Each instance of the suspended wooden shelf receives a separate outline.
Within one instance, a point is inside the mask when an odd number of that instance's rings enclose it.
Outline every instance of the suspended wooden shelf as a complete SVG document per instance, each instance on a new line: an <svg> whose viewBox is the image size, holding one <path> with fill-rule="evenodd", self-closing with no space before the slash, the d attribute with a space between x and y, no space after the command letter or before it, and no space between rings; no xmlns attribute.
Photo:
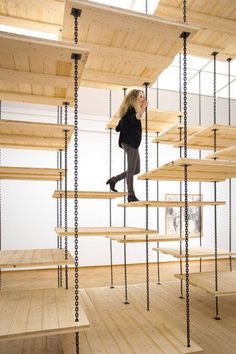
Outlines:
<svg viewBox="0 0 236 354"><path fill-rule="evenodd" d="M184 125L182 124L176 124L163 131L158 137L153 140L153 143L171 144L171 145L178 142L183 138L184 132ZM189 137L198 132L202 129L202 128L198 126L194 126L188 125L187 130L187 136Z"/></svg>
<svg viewBox="0 0 236 354"><path fill-rule="evenodd" d="M125 237L127 238L125 239L124 240L124 236L105 236L108 238L114 241L117 241L121 243L141 243L146 242L146 235L129 235ZM183 243L185 239L183 237L181 238L175 235L157 234L158 235L149 235L148 238L148 242L166 242L183 241ZM195 238L200 238L197 236L191 236L189 237L190 239Z"/></svg>
<svg viewBox="0 0 236 354"><path fill-rule="evenodd" d="M215 290L215 273L213 272L209 272L191 273L189 276L189 281L191 285L198 287L204 290L210 294L210 295L217 296L224 296L235 295L236 293L236 271L229 272L224 272L220 271L222 272L218 272L218 291ZM185 274L181 275L177 274L179 275L175 275L178 279L182 279L185 280Z"/></svg>
<svg viewBox="0 0 236 354"><path fill-rule="evenodd" d="M213 158L224 160L236 161L236 147L234 144L234 146L218 151L217 152L206 156L207 159L215 159Z"/></svg>
<svg viewBox="0 0 236 354"><path fill-rule="evenodd" d="M30 2L27 0L3 0L1 3L4 5L0 7L1 24L14 27L49 33L59 35L62 27L63 18L64 10L64 1L46 0L39 1L37 0L31 0Z"/></svg>
<svg viewBox="0 0 236 354"><path fill-rule="evenodd" d="M200 181L204 182L221 181L231 178L236 176L236 163L232 162L217 160L203 160L183 158L184 159L179 159L166 164L158 168L152 170L146 173L139 175L138 179L143 180L147 179L152 180L180 181L184 181L184 165L188 165L188 181Z"/></svg>
<svg viewBox="0 0 236 354"><path fill-rule="evenodd" d="M63 178L64 176L64 172L66 172L62 169L46 168L37 168L15 167L11 167L1 166L0 169L0 179L11 180L26 180L55 181L60 180L60 174Z"/></svg>
<svg viewBox="0 0 236 354"><path fill-rule="evenodd" d="M0 32L0 80L1 82L0 95L1 100L6 100L53 105L61 105L65 102L73 104L74 85L73 70L73 60L70 55L73 53L81 54L81 59L79 63L78 77L80 82L81 75L87 58L87 52L80 50L74 44L57 41L41 39L13 34L6 34L6 32Z"/></svg>
<svg viewBox="0 0 236 354"><path fill-rule="evenodd" d="M188 20L200 27L202 29L190 39L188 45L188 53L192 55L212 58L211 54L214 52L220 52L217 56L217 60L225 60L236 57L236 39L235 18L231 15L235 10L235 3L230 0L225 0L219 5L219 0L211 0L210 5L207 0L201 2L201 7L198 0L194 0L187 3L187 13ZM182 19L182 10L181 3L177 1L171 2L168 0L161 0L157 7L155 14L158 16L169 20L178 21Z"/></svg>
<svg viewBox="0 0 236 354"><path fill-rule="evenodd" d="M81 10L81 14L78 20L79 31L78 38L78 48L88 49L90 51L87 63L82 76L82 85L109 88L142 86L144 82L154 83L158 75L166 68L167 68L182 48L182 39L179 37L183 31L195 33L197 29L179 22L173 22L166 20L162 20L157 17L115 7L102 5L97 3L80 0L66 1L62 35L63 40L69 41L73 41L74 33L73 17L71 15L71 9L76 8Z"/></svg>
<svg viewBox="0 0 236 354"><path fill-rule="evenodd" d="M197 149L201 149L210 150L214 149L214 130L216 130L216 146L217 150L219 150L234 146L236 137L236 126L214 124L201 130L190 137L189 137L187 142L188 148ZM185 145L183 140L174 146L181 146Z"/></svg>
<svg viewBox="0 0 236 354"><path fill-rule="evenodd" d="M215 256L215 252L214 248L198 246L190 246L189 249L189 257L191 258L195 258L202 257L200 258L209 257L213 257ZM179 248L167 248L160 247L156 248L153 248L154 251L159 251L165 254L172 255L173 257L180 258L185 258L185 250L184 246L181 255L180 252ZM224 257L232 255L236 255L236 252L230 252L226 250L218 249L217 253L219 257Z"/></svg>
<svg viewBox="0 0 236 354"><path fill-rule="evenodd" d="M79 331L87 329L90 326L86 315L83 309L82 305L80 305L80 311L79 322L75 322L74 305L74 289L68 289L57 288L55 289L29 290L22 291L2 292L0 299L1 312L0 321L0 340L7 340L20 339L32 336L36 337L38 336L53 335Z"/></svg>
<svg viewBox="0 0 236 354"><path fill-rule="evenodd" d="M131 227L79 227L78 234L80 236L108 236L123 235L152 234L156 234L156 230L147 230L143 228ZM74 228L68 228L68 232L65 232L64 228L55 228L55 232L60 236L74 236L75 234Z"/></svg>
<svg viewBox="0 0 236 354"><path fill-rule="evenodd" d="M113 199L121 197L128 194L129 193L123 192L111 192L93 191L79 191L78 194L78 198L83 199ZM60 196L63 198L65 198L65 191L54 191L53 196L53 198L60 198ZM67 194L67 198L72 198L72 200L75 196L75 195L74 191L68 191Z"/></svg>
<svg viewBox="0 0 236 354"><path fill-rule="evenodd" d="M176 122L178 118L183 113L176 111L177 112L171 111L162 111L155 109L149 109L148 112L148 132L160 132L166 129L171 126ZM106 126L106 129L115 129L119 121L119 117L117 112L111 120L110 120ZM145 118L143 114L142 121L142 125L143 133L145 130Z"/></svg>
<svg viewBox="0 0 236 354"><path fill-rule="evenodd" d="M121 203L117 205L120 207L147 207L145 206L154 207L184 207L186 202L182 201L135 201L137 202ZM220 206L221 205L225 205L225 201L216 201L218 202L210 201L189 201L188 204L189 207L195 207L212 206L216 205Z"/></svg>
<svg viewBox="0 0 236 354"><path fill-rule="evenodd" d="M67 132L68 144L69 144L74 129L72 125L61 125L45 123L40 123L20 121L4 120L0 120L0 147L7 148L25 149L56 150L64 150L65 146L65 130L69 131Z"/></svg>
<svg viewBox="0 0 236 354"><path fill-rule="evenodd" d="M69 259L65 260L65 249L26 249L28 250L22 249L24 250L0 250L0 268L6 268L31 267L53 265L74 264L74 259L68 250L68 258Z"/></svg>

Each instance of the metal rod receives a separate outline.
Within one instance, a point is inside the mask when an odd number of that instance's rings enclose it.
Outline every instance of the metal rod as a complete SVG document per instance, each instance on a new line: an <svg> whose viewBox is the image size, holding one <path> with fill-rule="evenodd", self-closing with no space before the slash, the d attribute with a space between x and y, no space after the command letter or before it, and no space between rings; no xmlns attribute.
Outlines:
<svg viewBox="0 0 236 354"><path fill-rule="evenodd" d="M110 261L110 288L113 289L114 287L113 265L113 243L111 239L109 241ZM112 176L112 130L110 127L109 132L109 178L113 177ZM109 90L109 119L111 119L112 115L112 92L113 91ZM110 197L109 202L109 225L111 228L112 224L112 201Z"/></svg>

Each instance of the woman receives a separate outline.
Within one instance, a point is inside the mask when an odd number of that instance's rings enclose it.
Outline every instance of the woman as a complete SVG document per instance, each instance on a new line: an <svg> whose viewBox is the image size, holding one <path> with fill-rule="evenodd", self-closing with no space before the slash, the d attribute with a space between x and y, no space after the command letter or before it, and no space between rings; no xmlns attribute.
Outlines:
<svg viewBox="0 0 236 354"><path fill-rule="evenodd" d="M127 170L116 176L114 176L107 181L106 184L109 184L112 191L117 192L115 188L116 183L126 177L128 192L128 202L138 201L133 188L133 176L140 172L140 158L138 149L141 143L142 133L141 118L148 104L145 98L143 91L135 89L130 91L123 101L119 110L119 115L120 119L119 123L116 128L116 132L120 132L119 139L119 145L126 153L128 162L128 166Z"/></svg>

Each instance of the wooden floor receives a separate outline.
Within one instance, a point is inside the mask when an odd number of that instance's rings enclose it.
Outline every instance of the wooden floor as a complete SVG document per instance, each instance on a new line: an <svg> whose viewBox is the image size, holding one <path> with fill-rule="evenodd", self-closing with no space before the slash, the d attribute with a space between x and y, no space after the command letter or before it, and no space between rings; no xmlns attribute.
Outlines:
<svg viewBox="0 0 236 354"><path fill-rule="evenodd" d="M156 275L156 266L151 264L150 273L152 282L150 290L151 299L150 314L145 311L146 295L146 289L145 284L135 284L145 276L144 266L129 266L128 273L129 284L134 283L128 287L128 298L131 304L125 306L122 302L124 298L124 286L116 286L114 290L109 288L109 271L106 267L81 269L80 283L87 287L85 306L87 310L87 314L91 323L91 329L80 334L81 345L81 354L94 353L110 354L121 353L127 354L131 353L172 354L176 353L171 349L162 350L157 348L162 346L158 337L150 326L155 326L160 318L171 319L171 323L180 330L185 331L185 301L178 298L179 292L179 282L174 279L174 274L178 268L178 263L162 265L162 286L154 283ZM191 287L191 338L203 348L205 354L236 354L236 338L235 334L236 324L236 296L222 298L219 302L222 321L217 321L213 319L215 308L215 299L199 288ZM59 337L54 337L31 339L27 341L20 341L0 343L0 354L40 354L44 353L59 354L63 353ZM53 283L57 287L57 282L53 280L56 272L51 270L47 271L36 271L14 272L3 274L3 291L17 288L23 284L34 289L44 286L53 287ZM116 284L121 282L123 275L123 267L115 267L115 276ZM203 270L211 270L214 266L212 262L204 262ZM228 262L221 261L219 266L220 270L228 269ZM198 262L194 262L190 265L193 271L198 269ZM106 287L97 288L102 285L106 282ZM91 288L93 282L96 288ZM92 280L91 273L95 274Z"/></svg>

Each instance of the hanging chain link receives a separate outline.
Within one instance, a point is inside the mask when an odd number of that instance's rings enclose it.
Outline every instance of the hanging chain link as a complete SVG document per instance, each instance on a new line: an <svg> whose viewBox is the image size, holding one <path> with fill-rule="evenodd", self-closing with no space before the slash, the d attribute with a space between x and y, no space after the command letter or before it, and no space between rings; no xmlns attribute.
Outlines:
<svg viewBox="0 0 236 354"><path fill-rule="evenodd" d="M159 242L157 242L157 284L160 285L161 285L160 274L160 257L159 246ZM157 232L159 233L160 224L159 219L160 221L159 212L159 207L157 207L156 210L156 221L157 219L156 226ZM158 169L159 165L159 142L157 142L156 147L156 166ZM156 196L158 202L159 200L159 182L157 179L156 188ZM156 135L159 136L159 132L157 132Z"/></svg>
<svg viewBox="0 0 236 354"><path fill-rule="evenodd" d="M218 206L214 205L214 232L215 254L215 290L218 291L218 250L217 229L217 207ZM214 59L213 62L214 71L213 72L213 123L216 124L216 117L217 119L216 112L216 58L217 52L213 52L212 54ZM213 135L214 153L216 152L217 148L217 129L213 129ZM220 319L219 314L219 303L218 298L216 295L215 311L216 309L215 319L218 320ZM217 183L218 182L214 181L214 200L216 203L217 199ZM213 159L216 160L216 158Z"/></svg>
<svg viewBox="0 0 236 354"><path fill-rule="evenodd" d="M68 129L65 129L64 131L65 145L64 160L65 180L65 189L64 208L64 218L65 222L64 227L65 232L69 231L68 230L68 199L67 186L67 182L68 172L67 174L68 166ZM69 237L65 236L65 260L68 260L68 238ZM65 268L65 288L68 289L68 266L66 263ZM66 102L64 103L65 107L65 125L69 124L68 123L68 103Z"/></svg>
<svg viewBox="0 0 236 354"><path fill-rule="evenodd" d="M185 270L186 276L185 274L186 280L186 327L187 343L187 347L191 347L190 338L190 298L189 275L189 247L188 245L189 241L188 218L188 165L184 163L184 182L185 204L184 210L185 218L184 216L185 228ZM190 33L184 32L180 35L183 40L183 99L184 121L184 158L187 158L187 39ZM186 4L186 0L183 0L183 19L186 23L186 17L187 11Z"/></svg>
<svg viewBox="0 0 236 354"><path fill-rule="evenodd" d="M183 218L183 209L184 208L180 207L180 230L179 234L181 239L182 239L183 235L183 222L182 224ZM183 281L184 280L180 279L180 299L182 299L184 298L183 293ZM180 273L182 276L183 272L183 261L181 256L179 262L180 269ZM182 181L180 181L179 185L180 201L182 201ZM182 246L183 248L182 241L183 240L180 240L179 248L180 252L180 255L182 255L183 251ZM179 133L179 141L182 141L182 126L180 126ZM180 146L179 151L179 155L181 159L182 157L182 147ZM182 122L182 116L179 117L180 125ZM181 93L180 95L180 106L181 104ZM180 110L181 112L181 109Z"/></svg>
<svg viewBox="0 0 236 354"><path fill-rule="evenodd" d="M199 71L199 126L203 125L202 124L202 117L201 113L202 109L201 100L201 71ZM200 233L200 237L199 242L201 248L202 245L202 207L199 207L199 223ZM200 199L201 201L202 186L201 182L199 182L199 193ZM202 270L202 259L200 256L199 263L200 273ZM199 159L201 160L202 157L201 150L199 150Z"/></svg>
<svg viewBox="0 0 236 354"><path fill-rule="evenodd" d="M78 62L80 58L80 54L72 54L72 58L74 61L74 221L75 243L75 322L79 322L79 257L78 259L79 254L78 233ZM78 45L78 17L80 16L81 10L72 8L71 14L74 16L74 43ZM79 352L79 332L77 332L75 337L76 341L76 354L80 353Z"/></svg>
<svg viewBox="0 0 236 354"><path fill-rule="evenodd" d="M232 182L230 177L229 182L229 252L233 251L232 250ZM227 59L228 63L228 121L229 127L231 124L231 60L233 59L229 58ZM232 258L230 254L229 259L230 272L232 272Z"/></svg>
<svg viewBox="0 0 236 354"><path fill-rule="evenodd" d="M109 242L110 248L110 288L112 289L114 288L113 273L113 242L110 238ZM112 176L112 130L110 127L109 132L109 178L113 177ZM113 91L109 90L109 119L111 119L112 115L112 92ZM112 200L110 197L109 202L109 225L111 228L112 224Z"/></svg>
<svg viewBox="0 0 236 354"><path fill-rule="evenodd" d="M124 256L124 272L125 290L125 297L124 304L129 304L128 299L128 288L127 269L127 246L126 242L124 242L123 246ZM126 226L126 220L127 216L126 211L126 207L124 207L123 210L123 224L125 228ZM126 171L126 155L124 150L124 171ZM126 97L127 88L123 88L124 98ZM125 194L126 192L126 179L124 179L124 192ZM124 203L126 203L126 196L124 193L124 199L123 197ZM124 241L127 241L126 240L126 235L124 235Z"/></svg>
<svg viewBox="0 0 236 354"><path fill-rule="evenodd" d="M2 248L2 184L0 179L0 251ZM2 118L2 102L0 99L0 121ZM2 276L2 272L0 267L0 289L1 291ZM2 151L0 148L0 167L2 164Z"/></svg>
<svg viewBox="0 0 236 354"><path fill-rule="evenodd" d="M146 291L147 299L146 297L147 303L147 311L149 311L150 307L150 301L149 280L149 249L148 234L146 234ZM146 106L145 113L145 171L148 172L148 111ZM148 230L149 224L149 209L147 204L146 206L146 230ZM145 180L146 192L146 201L150 200L149 199L148 180L148 179ZM145 98L147 101L148 97L148 87L149 83L144 83L145 89Z"/></svg>

